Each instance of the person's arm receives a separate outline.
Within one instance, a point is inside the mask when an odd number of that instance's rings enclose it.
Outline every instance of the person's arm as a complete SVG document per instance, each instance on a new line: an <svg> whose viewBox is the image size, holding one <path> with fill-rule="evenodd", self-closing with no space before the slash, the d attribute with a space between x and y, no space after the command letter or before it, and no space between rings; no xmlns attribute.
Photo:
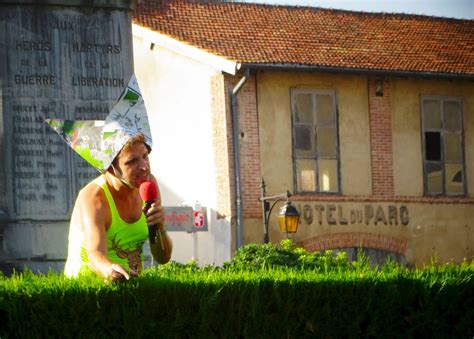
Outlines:
<svg viewBox="0 0 474 339"><path fill-rule="evenodd" d="M152 226L157 225L157 241L153 244L150 243L150 249L153 256L160 264L168 263L171 258L172 250L173 246L172 241L168 234L166 230L165 223L165 216L164 209L161 205L161 195L159 191L159 187L155 179L152 175L150 179L156 182L158 189L158 196L157 200L153 203L147 213L146 218L148 227ZM159 240L161 235L161 241Z"/></svg>
<svg viewBox="0 0 474 339"><path fill-rule="evenodd" d="M106 233L107 221L111 221L110 211L105 194L98 186L90 185L83 189L78 196L74 210L73 217L77 219L78 223L83 230L84 238L84 242L91 268L95 272L105 278L113 281L125 279L129 279L129 275L123 267L110 261L107 256L107 248Z"/></svg>

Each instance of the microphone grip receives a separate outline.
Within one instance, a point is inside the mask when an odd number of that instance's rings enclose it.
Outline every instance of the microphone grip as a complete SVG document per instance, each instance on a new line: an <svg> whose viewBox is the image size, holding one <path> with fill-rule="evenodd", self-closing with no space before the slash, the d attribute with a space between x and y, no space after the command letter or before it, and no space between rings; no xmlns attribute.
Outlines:
<svg viewBox="0 0 474 339"><path fill-rule="evenodd" d="M149 239L150 244L154 244L156 243L157 227L158 226L155 225L148 227Z"/></svg>
<svg viewBox="0 0 474 339"><path fill-rule="evenodd" d="M148 231L150 244L155 244L156 241L157 227L158 226L154 225L148 227ZM146 201L145 203L144 212L145 216L146 216L153 202L154 201Z"/></svg>
<svg viewBox="0 0 474 339"><path fill-rule="evenodd" d="M149 241L151 246L152 245L156 243L157 235L158 235L161 247L161 249L164 249L164 246L161 234L161 232L158 232L158 228L157 225L153 225L148 227ZM146 215L153 202L154 201L146 201L144 211L145 215Z"/></svg>

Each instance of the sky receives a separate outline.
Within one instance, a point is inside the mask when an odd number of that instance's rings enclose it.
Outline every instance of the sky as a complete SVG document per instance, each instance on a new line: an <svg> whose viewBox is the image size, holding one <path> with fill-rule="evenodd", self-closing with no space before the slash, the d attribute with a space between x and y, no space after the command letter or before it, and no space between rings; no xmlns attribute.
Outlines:
<svg viewBox="0 0 474 339"><path fill-rule="evenodd" d="M416 14L443 17L474 20L474 0L239 0L243 2L264 3L268 4L291 5L319 7L369 12L404 13L409 14Z"/></svg>

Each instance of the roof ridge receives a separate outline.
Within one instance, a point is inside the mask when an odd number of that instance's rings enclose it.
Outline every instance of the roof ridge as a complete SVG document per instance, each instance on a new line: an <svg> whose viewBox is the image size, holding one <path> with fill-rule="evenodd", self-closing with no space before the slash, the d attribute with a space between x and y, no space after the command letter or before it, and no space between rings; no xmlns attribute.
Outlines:
<svg viewBox="0 0 474 339"><path fill-rule="evenodd" d="M304 6L278 6L217 0L146 0L146 7L134 12L134 23L228 60L251 64L290 64L323 65L328 67L345 69L349 68L427 73L456 73L474 76L474 20L467 20L398 13L373 13Z"/></svg>
<svg viewBox="0 0 474 339"><path fill-rule="evenodd" d="M318 11L337 12L356 14L382 16L395 16L419 18L437 19L442 20L466 21L470 22L474 19L447 17L424 14L416 14L401 12L384 12L366 11L324 7L316 6L301 5L279 4L274 4L250 2L239 0L138 0L139 5L141 2L145 7L147 3L154 2L158 2L162 5L177 3L190 4L210 4L230 6L230 5L245 6L253 6L269 8L286 8L291 10L294 9L305 9Z"/></svg>

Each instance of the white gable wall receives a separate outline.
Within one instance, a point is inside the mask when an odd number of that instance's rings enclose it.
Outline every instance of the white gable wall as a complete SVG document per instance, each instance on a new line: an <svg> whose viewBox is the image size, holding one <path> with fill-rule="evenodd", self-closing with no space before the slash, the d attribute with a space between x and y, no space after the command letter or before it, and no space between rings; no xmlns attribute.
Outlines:
<svg viewBox="0 0 474 339"><path fill-rule="evenodd" d="M219 265L231 258L231 242L230 223L225 219L217 220L215 211L216 195L215 172L212 137L211 110L210 77L221 71L210 66L187 57L155 44L152 50L149 38L141 38L134 29L133 39L135 72L144 97L150 121L154 145L150 156L152 172L156 177L160 186L163 206L178 206L185 205L192 206L197 201L208 208L209 232L190 233L178 232L169 232L174 244L172 260L185 263L194 257L201 265L214 263Z"/></svg>

